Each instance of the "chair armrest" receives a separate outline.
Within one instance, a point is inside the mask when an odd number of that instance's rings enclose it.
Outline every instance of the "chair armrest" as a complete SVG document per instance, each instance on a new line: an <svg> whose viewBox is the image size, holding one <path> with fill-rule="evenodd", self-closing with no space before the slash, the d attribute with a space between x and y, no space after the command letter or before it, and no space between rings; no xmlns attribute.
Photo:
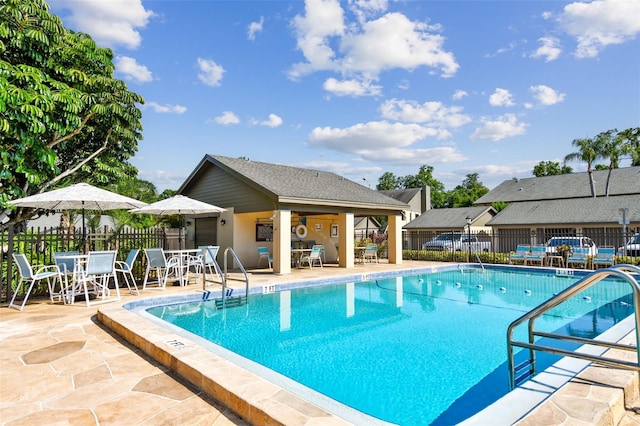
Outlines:
<svg viewBox="0 0 640 426"><path fill-rule="evenodd" d="M39 275L45 273L54 273L58 275L62 275L60 269L57 265L53 264L55 265L34 265L33 267L34 275Z"/></svg>

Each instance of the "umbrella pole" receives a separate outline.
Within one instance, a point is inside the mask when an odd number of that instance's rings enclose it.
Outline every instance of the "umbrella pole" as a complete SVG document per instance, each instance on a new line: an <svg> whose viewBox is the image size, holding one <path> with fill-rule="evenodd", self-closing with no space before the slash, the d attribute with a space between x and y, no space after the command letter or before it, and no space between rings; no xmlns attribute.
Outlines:
<svg viewBox="0 0 640 426"><path fill-rule="evenodd" d="M182 250L183 248L183 244L182 233L184 225L184 216L182 215L180 215L180 219L181 219L180 223L179 234L179 249Z"/></svg>
<svg viewBox="0 0 640 426"><path fill-rule="evenodd" d="M86 253L86 237L85 218L85 214L84 201L82 201L82 234L81 249L82 253Z"/></svg>

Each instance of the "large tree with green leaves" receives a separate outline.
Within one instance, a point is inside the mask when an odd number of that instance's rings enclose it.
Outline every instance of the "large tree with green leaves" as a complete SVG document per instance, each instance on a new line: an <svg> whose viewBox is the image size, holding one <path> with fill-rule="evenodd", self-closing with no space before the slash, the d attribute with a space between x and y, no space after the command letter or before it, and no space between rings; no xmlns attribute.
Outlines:
<svg viewBox="0 0 640 426"><path fill-rule="evenodd" d="M542 161L533 167L533 175L537 177L557 175L564 174L569 174L573 172L573 170L570 166L562 165L558 162L548 161Z"/></svg>
<svg viewBox="0 0 640 426"><path fill-rule="evenodd" d="M386 172L378 179L377 190L407 189L410 188L420 188L426 185L430 187L430 199L432 208L440 208L445 206L446 200L446 194L443 183L437 180L433 176L433 166L422 165L416 175L407 175L403 177L398 177L390 172Z"/></svg>
<svg viewBox="0 0 640 426"><path fill-rule="evenodd" d="M3 0L0 4L0 159L0 207L13 223L28 219L32 212L28 210L11 211L5 208L8 200L44 191L60 185L83 181L107 187L116 182L135 176L138 172L127 160L136 153L138 140L142 139L141 113L137 105L143 103L143 98L129 90L124 82L114 78L113 52L109 49L99 48L88 35L71 31L65 28L58 17L50 13L48 5L44 0Z"/></svg>
<svg viewBox="0 0 640 426"><path fill-rule="evenodd" d="M448 192L447 197L448 198L447 207L457 208L458 207L467 207L472 206L475 201L490 191L489 189L480 182L478 173L471 173L467 174L461 185L456 186L453 190Z"/></svg>

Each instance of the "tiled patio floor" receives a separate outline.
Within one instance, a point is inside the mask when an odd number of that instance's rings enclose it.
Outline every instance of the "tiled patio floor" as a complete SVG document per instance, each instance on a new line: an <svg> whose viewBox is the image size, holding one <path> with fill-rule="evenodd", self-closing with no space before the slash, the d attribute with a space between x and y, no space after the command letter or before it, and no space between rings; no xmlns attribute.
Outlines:
<svg viewBox="0 0 640 426"><path fill-rule="evenodd" d="M30 301L22 312L2 306L0 312L0 425L184 425L242 425L247 424L229 410L113 334L96 320L97 306L51 304L48 299ZM252 285L256 286L345 274L345 269L329 266L321 270L297 269L287 276L274 275L267 270L252 271L250 280ZM195 291L199 287L191 285L187 287L167 287L166 291L147 290L139 296L132 296L123 291L123 302L149 297ZM355 271L399 269L428 266L432 263L406 261L401 265L356 265ZM545 424L589 424L583 420L557 415L557 410L548 409ZM578 409L592 409L593 402L589 393L574 393L572 403ZM640 425L640 416L629 408L619 425ZM299 419L290 424L300 424Z"/></svg>

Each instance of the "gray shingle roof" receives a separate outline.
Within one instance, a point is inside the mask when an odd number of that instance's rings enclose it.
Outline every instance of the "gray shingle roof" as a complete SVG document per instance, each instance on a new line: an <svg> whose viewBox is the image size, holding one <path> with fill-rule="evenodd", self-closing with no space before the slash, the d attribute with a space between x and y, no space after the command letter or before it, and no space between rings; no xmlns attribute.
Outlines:
<svg viewBox="0 0 640 426"><path fill-rule="evenodd" d="M307 169L283 165L252 161L244 159L219 156L206 156L209 160L232 173L256 184L272 194L280 198L305 200L310 203L314 201L323 202L340 202L345 203L405 210L408 206L406 204L331 172Z"/></svg>
<svg viewBox="0 0 640 426"><path fill-rule="evenodd" d="M535 201L513 203L508 206L486 224L490 226L512 226L549 225L560 225L564 224L574 226L578 224L617 224L621 217L620 208L624 207L629 208L627 218L633 223L640 223L640 194L627 195L604 197L557 200Z"/></svg>
<svg viewBox="0 0 640 426"><path fill-rule="evenodd" d="M405 229L420 229L431 228L440 229L449 227L454 228L462 228L466 226L466 217L470 217L474 220L493 207L487 206L475 206L473 207L450 208L432 209L428 210L403 227Z"/></svg>
<svg viewBox="0 0 640 426"><path fill-rule="evenodd" d="M502 183L479 199L475 201L475 205L497 202L506 202L563 199L572 198L591 197L589 177L587 172L560 175L507 180ZM609 195L640 194L640 167L626 167L612 170L610 184ZM597 196L604 196L608 170L598 170L593 172Z"/></svg>
<svg viewBox="0 0 640 426"><path fill-rule="evenodd" d="M384 190L378 191L381 193L392 198L404 203L408 203L420 192L421 188L408 188L406 189Z"/></svg>

